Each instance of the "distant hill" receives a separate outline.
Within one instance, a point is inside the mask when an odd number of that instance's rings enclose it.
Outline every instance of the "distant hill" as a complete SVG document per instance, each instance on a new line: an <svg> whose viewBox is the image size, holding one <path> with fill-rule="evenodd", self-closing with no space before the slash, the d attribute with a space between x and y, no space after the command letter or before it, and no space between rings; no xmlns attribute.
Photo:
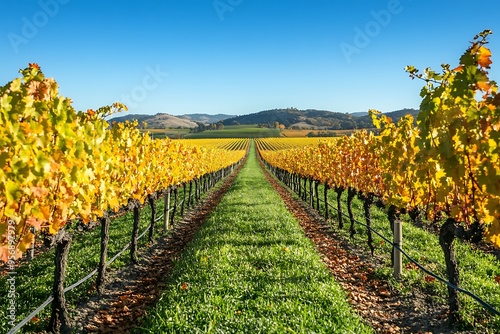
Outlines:
<svg viewBox="0 0 500 334"><path fill-rule="evenodd" d="M367 110L366 112L356 112L348 113L352 116L357 117L367 116L368 114Z"/></svg>
<svg viewBox="0 0 500 334"><path fill-rule="evenodd" d="M309 129L342 130L369 128L373 127L372 121L367 112L345 113L322 110L311 109L301 110L294 108L289 108L285 109L275 109L262 111L255 113L239 116L234 116L223 114L212 115L206 114L189 114L177 116L161 113L154 115L132 114L118 117L110 119L110 121L122 122L136 120L147 123L147 128L154 128L158 129L169 128L194 128L198 127L198 123L209 124L221 122L225 125L243 125L258 124L271 127L277 122L288 128ZM419 111L414 109L403 109L384 114L393 119L394 122L406 114L418 115Z"/></svg>
<svg viewBox="0 0 500 334"><path fill-rule="evenodd" d="M188 114L177 116L177 117L195 122L197 122L207 124L216 123L225 119L232 117L234 117L233 115L221 114L212 115L200 113L196 113L194 114Z"/></svg>
<svg viewBox="0 0 500 334"><path fill-rule="evenodd" d="M194 128L199 125L195 122L190 120L167 114L163 113L159 113L155 115L132 114L113 118L108 121L111 122L121 122L137 120L140 122L138 123L147 122L147 128L159 129L168 128Z"/></svg>
<svg viewBox="0 0 500 334"><path fill-rule="evenodd" d="M387 113L385 113L383 114L389 117L395 122L405 115L410 114L416 119L420 111L420 110L413 109L409 108L405 108L405 109L395 111Z"/></svg>
<svg viewBox="0 0 500 334"><path fill-rule="evenodd" d="M118 122L118 123L127 121L131 121L136 120L140 122L141 122L152 117L151 115L137 114L125 114L127 115L112 118L110 119L109 120L110 123L114 122Z"/></svg>
<svg viewBox="0 0 500 334"><path fill-rule="evenodd" d="M369 126L372 124L358 124L353 116L348 114L314 109L300 110L293 108L279 109L267 110L252 114L229 118L223 121L223 125L244 124L262 124L271 126L276 122L278 122L286 127L296 127L345 129L349 129Z"/></svg>
<svg viewBox="0 0 500 334"><path fill-rule="evenodd" d="M365 128L369 128L373 127L371 119L367 114L355 113L357 116L353 116L353 114L311 109L302 110L291 108L279 109L267 110L251 114L230 118L223 120L223 125L250 124L259 124L272 126L276 121L288 128L294 127L298 128L319 129L342 130ZM419 110L409 109L404 109L385 114L396 121L405 114L409 113L414 115L418 114Z"/></svg>
<svg viewBox="0 0 500 334"><path fill-rule="evenodd" d="M383 114L391 118L394 123L395 123L402 117L406 115L410 114L414 117L415 121L420 111L415 109L407 108L399 110L390 112ZM371 117L366 112L365 116L362 116L358 118L362 120L365 121L370 121L371 123Z"/></svg>

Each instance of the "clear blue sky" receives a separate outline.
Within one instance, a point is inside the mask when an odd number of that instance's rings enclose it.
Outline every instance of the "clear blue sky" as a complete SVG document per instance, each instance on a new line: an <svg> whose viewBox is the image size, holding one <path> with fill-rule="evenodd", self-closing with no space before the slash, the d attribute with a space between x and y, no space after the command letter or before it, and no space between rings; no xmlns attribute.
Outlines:
<svg viewBox="0 0 500 334"><path fill-rule="evenodd" d="M38 63L46 75L58 81L61 93L72 98L77 109L84 110L121 101L129 105L131 113L153 114L163 112L175 115L190 113L221 113L241 115L268 109L294 107L301 109L314 108L342 112L366 111L371 108L387 112L407 107L418 108L420 101L419 92L423 82L411 80L403 69L410 64L422 69L429 66L439 70L442 63L457 64L458 59L474 35L485 29L493 29L489 47L493 51L491 77L499 82L500 52L500 2L496 1L366 0L339 1L329 0L165 0L161 1L61 0L1 0L0 25L0 85L4 84L18 76L18 70L31 62Z"/></svg>

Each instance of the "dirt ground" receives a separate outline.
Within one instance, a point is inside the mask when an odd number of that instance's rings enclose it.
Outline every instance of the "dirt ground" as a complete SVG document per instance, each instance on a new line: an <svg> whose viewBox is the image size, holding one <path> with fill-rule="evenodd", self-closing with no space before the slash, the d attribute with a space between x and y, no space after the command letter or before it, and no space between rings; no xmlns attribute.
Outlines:
<svg viewBox="0 0 500 334"><path fill-rule="evenodd" d="M446 305L435 304L429 296L417 290L410 296L401 296L396 292L391 290L387 282L374 277L374 267L381 264L381 259L371 256L347 243L342 243L320 215L304 203L294 200L289 191L281 186L276 180L266 173L268 180L278 192L289 209L297 218L306 234L315 244L325 264L348 293L349 300L355 310L379 333L458 333L446 326L447 310ZM73 325L78 333L98 332L103 333L127 333L137 326L148 308L155 304L159 297L175 260L180 256L184 248L220 200L233 181L235 174L225 180L223 186L211 194L180 222L176 224L172 232L156 241L152 247L141 251L139 264L126 267L109 273L106 293L101 298L93 297L71 313Z"/></svg>

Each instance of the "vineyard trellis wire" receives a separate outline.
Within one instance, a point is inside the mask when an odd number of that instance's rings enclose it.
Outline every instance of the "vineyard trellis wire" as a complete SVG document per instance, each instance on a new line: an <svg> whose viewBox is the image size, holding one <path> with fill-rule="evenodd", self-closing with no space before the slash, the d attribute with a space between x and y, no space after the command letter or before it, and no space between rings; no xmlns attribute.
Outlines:
<svg viewBox="0 0 500 334"><path fill-rule="evenodd" d="M204 186L197 187L195 192L187 196L188 202L194 204L200 199L203 192L207 192L210 188L216 185L218 181L231 174L234 170L236 164L234 164L224 169L224 170L228 169L228 172L220 171L219 177L215 177L212 182L206 182ZM54 296L51 295L26 317L9 330L8 334L12 334L18 331L29 322L46 307L54 301ZM174 223L176 209L183 207L186 201L186 197L179 201L175 201L174 206L165 209L164 213L155 218L155 223L163 219L173 225ZM67 293L81 285L93 277L98 272L99 268L96 268L87 275L71 285L64 288L64 293ZM128 249L132 246L132 241L130 241L116 254L106 262L106 266L110 265ZM137 238L137 240L142 239L151 228L153 224L152 223L147 226ZM175 187L175 189L172 188L165 191L169 194L179 187ZM179 215L184 216L183 209ZM193 202L190 201L194 198Z"/></svg>
<svg viewBox="0 0 500 334"><path fill-rule="evenodd" d="M463 293L467 295L473 299L492 314L496 316L500 316L500 311L495 308L480 297L467 290L457 286L428 269L412 257L401 247L394 240L390 240L374 228L354 218L354 222L359 225L374 233L399 252L407 259L414 264L421 270L428 275L436 279L450 288ZM308 191L306 186L307 178L303 178L304 182L304 187L299 180L298 185L300 192L299 198L309 198L305 202L309 204L314 202L312 199L315 194L318 202L325 203L325 201L319 197L318 193L313 191L313 192ZM299 191L289 187L280 175L282 174L275 172L279 169L271 165L264 160L259 156L259 157L274 177L275 177L290 190L299 195ZM326 203L327 207L332 208L346 218L353 219L350 216L334 207L330 203ZM288 172L280 170L283 174ZM319 181L314 183L319 184Z"/></svg>

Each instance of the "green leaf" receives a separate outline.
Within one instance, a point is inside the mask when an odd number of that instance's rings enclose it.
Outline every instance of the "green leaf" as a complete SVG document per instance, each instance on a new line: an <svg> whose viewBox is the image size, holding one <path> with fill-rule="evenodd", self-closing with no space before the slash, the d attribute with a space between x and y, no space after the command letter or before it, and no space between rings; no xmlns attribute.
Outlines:
<svg viewBox="0 0 500 334"><path fill-rule="evenodd" d="M13 180L8 180L5 185L6 191L6 195L7 203L18 201L21 197L22 195L22 191L18 183L11 181Z"/></svg>

